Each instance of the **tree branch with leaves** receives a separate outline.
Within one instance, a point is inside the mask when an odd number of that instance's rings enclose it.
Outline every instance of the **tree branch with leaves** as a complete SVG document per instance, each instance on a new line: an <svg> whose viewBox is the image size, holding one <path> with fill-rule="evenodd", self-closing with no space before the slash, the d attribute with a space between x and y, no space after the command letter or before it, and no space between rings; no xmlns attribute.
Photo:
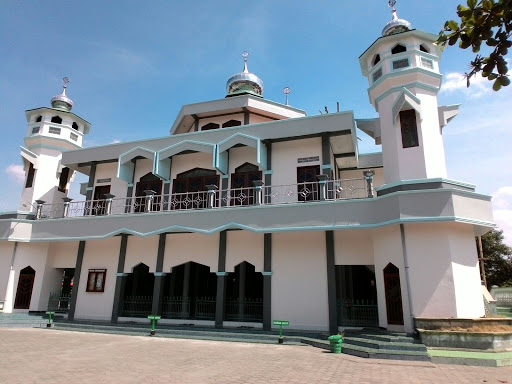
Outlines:
<svg viewBox="0 0 512 384"><path fill-rule="evenodd" d="M496 92L503 86L508 86L510 82L507 63L505 57L508 53L508 49L512 47L512 0L467 0L467 6L458 5L457 14L460 19L460 24L453 20L447 21L439 35L437 42L443 49L446 45L454 46L458 41L460 48L465 49L472 47L473 53L479 53L483 42L494 50L487 56L478 55L470 64L470 72L465 74L468 88L470 84L470 79L478 73L490 81L494 81L493 88Z"/></svg>

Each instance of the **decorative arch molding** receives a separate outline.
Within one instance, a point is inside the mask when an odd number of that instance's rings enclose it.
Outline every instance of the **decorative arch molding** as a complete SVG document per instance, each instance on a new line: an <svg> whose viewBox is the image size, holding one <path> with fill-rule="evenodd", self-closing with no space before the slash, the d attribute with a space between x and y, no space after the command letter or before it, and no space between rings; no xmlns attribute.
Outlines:
<svg viewBox="0 0 512 384"><path fill-rule="evenodd" d="M240 133L236 133L217 144L217 154L215 157L215 163L214 165L217 170L223 174L228 174L228 155L227 151L234 146L240 144L255 148L257 152L255 161L264 171L268 169L266 168L267 162L267 154L266 147L259 138Z"/></svg>
<svg viewBox="0 0 512 384"><path fill-rule="evenodd" d="M24 165L24 167L28 167L30 162L32 164L34 169L38 169L39 165L38 164L39 156L26 148L22 147L20 147L22 160Z"/></svg>
<svg viewBox="0 0 512 384"><path fill-rule="evenodd" d="M212 166L215 166L215 144L190 140L185 140L156 152L156 159L153 173L166 180L170 180L171 157L185 151L192 151L212 154Z"/></svg>
<svg viewBox="0 0 512 384"><path fill-rule="evenodd" d="M421 101L419 98L406 88L405 87L400 90L399 95L395 101L392 107L393 123L396 124L398 115L399 115L400 111L404 109L404 107L410 107L418 112L420 120L422 120L422 116Z"/></svg>
<svg viewBox="0 0 512 384"><path fill-rule="evenodd" d="M152 161L153 163L153 169L154 167L156 153L152 150L150 150L143 147L136 147L127 152L122 154L119 156L117 177L122 180L128 183L133 183L135 164L131 161L138 157L142 157Z"/></svg>

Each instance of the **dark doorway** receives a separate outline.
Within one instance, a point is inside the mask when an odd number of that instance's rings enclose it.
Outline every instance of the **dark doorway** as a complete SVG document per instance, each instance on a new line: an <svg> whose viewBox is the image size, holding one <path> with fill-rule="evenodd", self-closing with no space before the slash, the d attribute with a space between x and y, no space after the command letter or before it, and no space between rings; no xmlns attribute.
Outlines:
<svg viewBox="0 0 512 384"><path fill-rule="evenodd" d="M234 206L251 205L255 203L255 191L253 181L262 180L262 173L257 166L249 163L245 163L235 169L235 173L231 174L231 188L230 205Z"/></svg>
<svg viewBox="0 0 512 384"><path fill-rule="evenodd" d="M15 301L14 305L14 309L29 309L35 276L35 270L28 266L23 269L20 272L17 289Z"/></svg>
<svg viewBox="0 0 512 384"><path fill-rule="evenodd" d="M152 211L159 211L160 209L161 198L162 188L162 180L157 176L151 173L147 173L147 174L141 177L139 182L136 183L135 197L136 195L134 212L144 212L146 207L146 195L145 191L154 191L155 193L153 202L152 207Z"/></svg>
<svg viewBox="0 0 512 384"><path fill-rule="evenodd" d="M165 276L164 285L164 290L162 302L162 317L167 318L177 318L192 319L211 320L215 319L215 309L217 285L217 278L216 274L211 272L208 266L193 262L189 262L184 264L173 267L171 273Z"/></svg>
<svg viewBox="0 0 512 384"><path fill-rule="evenodd" d="M207 208L207 185L214 185L219 186L219 176L217 175L215 170L211 170L200 168L196 168L185 172L177 175L177 176L173 183L173 196L170 202L171 209L192 209ZM214 202L218 202L216 198Z"/></svg>
<svg viewBox="0 0 512 384"><path fill-rule="evenodd" d="M255 271L255 266L245 261L235 267L233 272L229 273L227 277L225 311L225 320L230 321L253 322L263 322L263 277L261 273Z"/></svg>
<svg viewBox="0 0 512 384"><path fill-rule="evenodd" d="M140 262L126 278L123 299L122 316L135 317L145 317L151 314L154 284L154 274L149 272L149 267Z"/></svg>
<svg viewBox="0 0 512 384"><path fill-rule="evenodd" d="M399 270L396 266L391 263L389 263L384 270L384 280L386 303L388 324L395 325L404 325L403 316L403 311L401 293L401 288Z"/></svg>
<svg viewBox="0 0 512 384"><path fill-rule="evenodd" d="M94 201L92 207L92 211L93 215L104 215L106 212L106 207L105 194L109 194L111 186L109 185L103 185L99 186L96 186L94 192L94 198L93 196Z"/></svg>
<svg viewBox="0 0 512 384"><path fill-rule="evenodd" d="M306 166L297 168L297 185L298 201L315 201L319 200L318 186L317 177L320 173L320 165L314 166Z"/></svg>
<svg viewBox="0 0 512 384"><path fill-rule="evenodd" d="M374 266L372 265L335 265L336 283L336 290L338 321L339 326L378 326L378 310Z"/></svg>

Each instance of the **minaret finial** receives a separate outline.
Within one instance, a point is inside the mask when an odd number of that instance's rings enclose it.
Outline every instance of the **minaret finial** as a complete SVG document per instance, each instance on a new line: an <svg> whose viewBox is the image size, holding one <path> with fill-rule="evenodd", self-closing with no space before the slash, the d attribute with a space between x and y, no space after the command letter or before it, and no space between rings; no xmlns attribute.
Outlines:
<svg viewBox="0 0 512 384"><path fill-rule="evenodd" d="M72 109L73 105L73 101L67 97L66 92L67 85L70 81L69 77L64 77L62 80L63 88L62 93L58 95L57 95L51 99L51 104L53 108L55 108L62 109L66 111L70 111Z"/></svg>
<svg viewBox="0 0 512 384"><path fill-rule="evenodd" d="M395 7L396 3L396 0L390 0L388 1L388 5L391 9L391 11L393 16L393 20L397 20L398 19L397 14Z"/></svg>
<svg viewBox="0 0 512 384"><path fill-rule="evenodd" d="M283 90L283 94L285 94L285 99L286 97L285 104L285 105L289 105L288 100L288 96L291 92L291 89L289 87L285 87Z"/></svg>
<svg viewBox="0 0 512 384"><path fill-rule="evenodd" d="M393 34L404 32L411 30L411 24L407 20L399 19L397 15L397 12L395 8L396 0L388 0L388 5L391 9L392 15L392 20L387 23L384 28L382 32L382 36L387 36Z"/></svg>
<svg viewBox="0 0 512 384"><path fill-rule="evenodd" d="M247 59L249 55L250 54L246 51L243 51L242 56L244 59L244 66L243 73L248 73L247 60Z"/></svg>

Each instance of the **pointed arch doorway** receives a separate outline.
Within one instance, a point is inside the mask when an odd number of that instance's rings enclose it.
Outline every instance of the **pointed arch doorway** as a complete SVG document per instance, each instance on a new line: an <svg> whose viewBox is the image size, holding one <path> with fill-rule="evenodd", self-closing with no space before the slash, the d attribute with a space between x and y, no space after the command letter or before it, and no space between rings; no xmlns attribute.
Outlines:
<svg viewBox="0 0 512 384"><path fill-rule="evenodd" d="M390 262L384 269L384 281L386 302L387 318L388 325L404 325L400 278L399 269Z"/></svg>
<svg viewBox="0 0 512 384"><path fill-rule="evenodd" d="M14 305L14 309L29 309L30 305L32 292L35 278L35 270L29 266L28 266L23 269L20 272Z"/></svg>

